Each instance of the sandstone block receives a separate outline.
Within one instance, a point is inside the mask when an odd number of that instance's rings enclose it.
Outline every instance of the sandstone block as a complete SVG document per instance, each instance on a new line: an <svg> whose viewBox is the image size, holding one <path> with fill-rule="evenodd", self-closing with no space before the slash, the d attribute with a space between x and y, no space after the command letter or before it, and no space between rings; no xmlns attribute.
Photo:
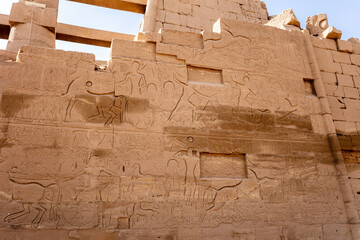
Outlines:
<svg viewBox="0 0 360 240"><path fill-rule="evenodd" d="M192 33L173 30L168 30L164 29L161 31L161 35L162 39L161 42L164 43L185 46L197 48L203 48L203 39L201 34Z"/></svg>
<svg viewBox="0 0 360 240"><path fill-rule="evenodd" d="M165 30L163 29L168 30L180 31L185 32L191 32L191 29L186 27L173 24L168 23L164 23L163 26L160 31Z"/></svg>
<svg viewBox="0 0 360 240"><path fill-rule="evenodd" d="M111 58L121 57L124 58L131 58L149 60L155 60L155 44L153 43L141 42L129 41L118 39L113 39L111 47L111 55L110 53Z"/></svg>
<svg viewBox="0 0 360 240"><path fill-rule="evenodd" d="M205 2L205 6L209 8L218 9L218 1L216 0L206 0Z"/></svg>
<svg viewBox="0 0 360 240"><path fill-rule="evenodd" d="M332 39L337 40L335 39L340 39L342 35L342 31L339 30L332 26L329 27L320 34L320 37L323 38L328 39Z"/></svg>
<svg viewBox="0 0 360 240"><path fill-rule="evenodd" d="M345 97L344 102L346 106L346 109L356 109L360 110L360 100L356 99L352 99L346 98Z"/></svg>
<svg viewBox="0 0 360 240"><path fill-rule="evenodd" d="M321 38L313 36L310 37L314 46L315 47L324 49L333 50L337 51L337 48L336 41L332 39Z"/></svg>
<svg viewBox="0 0 360 240"><path fill-rule="evenodd" d="M174 0L166 0L162 1L164 2L164 8L167 12L168 11L175 13L179 13L179 5L180 1Z"/></svg>
<svg viewBox="0 0 360 240"><path fill-rule="evenodd" d="M22 46L17 58L17 61L25 63L35 63L41 65L48 65L46 64L62 67L67 67L80 69L87 70L94 70L95 64L95 56L94 54L75 52L59 50L42 47L30 46ZM51 70L52 73L55 70Z"/></svg>
<svg viewBox="0 0 360 240"><path fill-rule="evenodd" d="M246 16L242 14L236 14L236 18L239 22L240 21L246 22Z"/></svg>
<svg viewBox="0 0 360 240"><path fill-rule="evenodd" d="M360 55L360 44L356 43L353 43L352 41L353 53L356 54Z"/></svg>
<svg viewBox="0 0 360 240"><path fill-rule="evenodd" d="M157 21L155 22L154 31L154 35L150 36L152 35L149 35L149 40L150 42L154 42L154 41L156 42L158 38L158 34L160 30L163 26L166 23L164 23ZM145 36L146 38L146 34L144 34ZM145 39L144 41L146 41Z"/></svg>
<svg viewBox="0 0 360 240"><path fill-rule="evenodd" d="M325 239L328 240L349 239L352 239L351 234L350 225L348 224L328 224L323 226L323 230Z"/></svg>
<svg viewBox="0 0 360 240"><path fill-rule="evenodd" d="M199 29L205 31L211 31L212 27L210 20L211 19L205 19L197 17L189 16L187 16L187 27Z"/></svg>
<svg viewBox="0 0 360 240"><path fill-rule="evenodd" d="M188 3L186 3L180 2L179 5L179 9L178 13L184 15L191 15L192 13L192 5Z"/></svg>
<svg viewBox="0 0 360 240"><path fill-rule="evenodd" d="M341 66L343 74L355 76L360 76L360 67L356 66L357 65L341 64Z"/></svg>
<svg viewBox="0 0 360 240"><path fill-rule="evenodd" d="M337 108L331 108L331 112L332 114L333 120L344 121L346 120L341 109Z"/></svg>
<svg viewBox="0 0 360 240"><path fill-rule="evenodd" d="M358 38L349 38L348 41L356 44L360 44L360 39Z"/></svg>
<svg viewBox="0 0 360 240"><path fill-rule="evenodd" d="M311 114L310 116L312 127L314 132L320 134L327 134L327 130L324 124L323 116L320 114Z"/></svg>
<svg viewBox="0 0 360 240"><path fill-rule="evenodd" d="M193 14L191 14L195 17L198 17L206 19L217 20L220 16L220 10L216 9L208 8L204 7L194 6L193 9Z"/></svg>
<svg viewBox="0 0 360 240"><path fill-rule="evenodd" d="M350 122L345 116L346 121L334 121L335 127L338 134L350 135L357 134L357 129L355 123L356 122Z"/></svg>
<svg viewBox="0 0 360 240"><path fill-rule="evenodd" d="M328 97L329 104L331 108L345 108L345 104L342 99L343 98L337 97L328 96L327 99Z"/></svg>
<svg viewBox="0 0 360 240"><path fill-rule="evenodd" d="M360 151L360 136L352 136L351 139L352 139L353 149L356 151Z"/></svg>
<svg viewBox="0 0 360 240"><path fill-rule="evenodd" d="M180 15L180 25L184 27L188 26L187 25L187 16L185 15Z"/></svg>
<svg viewBox="0 0 360 240"><path fill-rule="evenodd" d="M296 16L295 15L292 9L287 9L280 14L276 16L276 17L272 19L271 19L268 23L264 24L268 26L279 27L283 25L291 25L300 28L300 23Z"/></svg>
<svg viewBox="0 0 360 240"><path fill-rule="evenodd" d="M295 227L295 239L303 240L308 239L312 239L312 238L320 240L324 239L323 238L323 234L322 227L319 225L299 225Z"/></svg>
<svg viewBox="0 0 360 240"><path fill-rule="evenodd" d="M166 12L165 10L158 10L157 13L156 17L156 21L165 22L165 18Z"/></svg>
<svg viewBox="0 0 360 240"><path fill-rule="evenodd" d="M337 74L336 74L338 85L343 86L354 87L354 83L352 78L353 77L349 75Z"/></svg>
<svg viewBox="0 0 360 240"><path fill-rule="evenodd" d="M13 26L18 23L22 23L31 22L44 27L48 28L52 31L54 32L57 24L57 11L53 8L49 8L41 9L43 8L33 7L29 6L24 3L15 3L12 8L11 11L9 18L10 25Z"/></svg>
<svg viewBox="0 0 360 240"><path fill-rule="evenodd" d="M0 62L11 61L16 61L16 59L17 53L12 51L0 50Z"/></svg>
<svg viewBox="0 0 360 240"><path fill-rule="evenodd" d="M170 12L166 12L165 21L166 23L170 23L176 25L180 25L180 18L179 14Z"/></svg>
<svg viewBox="0 0 360 240"><path fill-rule="evenodd" d="M343 97L345 96L344 91L342 86L334 85L324 84L327 95L330 96Z"/></svg>
<svg viewBox="0 0 360 240"><path fill-rule="evenodd" d="M335 85L337 82L336 74L324 72L321 72L321 76L324 83L326 84L330 84Z"/></svg>
<svg viewBox="0 0 360 240"><path fill-rule="evenodd" d="M339 51L343 52L352 53L353 51L353 47L351 42L338 39L337 42L337 46Z"/></svg>
<svg viewBox="0 0 360 240"><path fill-rule="evenodd" d="M226 19L238 20L237 19L237 15L240 15L238 14L225 11L220 11L220 17ZM216 20L211 20L214 21Z"/></svg>
<svg viewBox="0 0 360 240"><path fill-rule="evenodd" d="M355 87L359 88L360 91L360 76L353 76L353 80L355 85Z"/></svg>
<svg viewBox="0 0 360 240"><path fill-rule="evenodd" d="M315 48L315 51L318 62L319 67L321 71L332 73L342 73L341 65L338 63L334 63L332 53L332 51L318 48Z"/></svg>
<svg viewBox="0 0 360 240"><path fill-rule="evenodd" d="M351 137L350 135L338 135L339 145L340 143L341 150L352 150L353 147Z"/></svg>
<svg viewBox="0 0 360 240"><path fill-rule="evenodd" d="M17 24L11 28L10 36L9 37L8 44L6 49L10 51L17 51L23 46L38 46L42 47L55 48L55 34L48 29L43 27L36 24L32 24L28 22L24 24L21 23Z"/></svg>
<svg viewBox="0 0 360 240"><path fill-rule="evenodd" d="M354 65L360 66L360 55L356 54L351 54L349 55L350 57L351 63Z"/></svg>
<svg viewBox="0 0 360 240"><path fill-rule="evenodd" d="M360 121L360 110L348 109L343 109L343 113L345 117L346 121L350 121L359 123Z"/></svg>
<svg viewBox="0 0 360 240"><path fill-rule="evenodd" d="M344 93L346 98L360 99L359 98L359 92L358 88L344 87Z"/></svg>
<svg viewBox="0 0 360 240"><path fill-rule="evenodd" d="M324 31L329 27L327 15L325 14L318 14L320 15L315 15L307 18L306 25L306 29L309 30L310 34L314 35L316 36L320 34Z"/></svg>
<svg viewBox="0 0 360 240"><path fill-rule="evenodd" d="M260 9L260 18L264 20L264 23L267 23L268 21L268 13L266 9Z"/></svg>
<svg viewBox="0 0 360 240"><path fill-rule="evenodd" d="M309 113L314 114L320 114L322 113L321 104L318 98L314 97L307 97L307 104L309 107Z"/></svg>
<svg viewBox="0 0 360 240"><path fill-rule="evenodd" d="M235 13L241 13L242 11L239 3L229 0L221 0L223 1L218 1L219 8L220 10Z"/></svg>
<svg viewBox="0 0 360 240"><path fill-rule="evenodd" d="M347 53L335 51L333 51L333 58L335 62L342 63L351 64L350 57L351 56Z"/></svg>

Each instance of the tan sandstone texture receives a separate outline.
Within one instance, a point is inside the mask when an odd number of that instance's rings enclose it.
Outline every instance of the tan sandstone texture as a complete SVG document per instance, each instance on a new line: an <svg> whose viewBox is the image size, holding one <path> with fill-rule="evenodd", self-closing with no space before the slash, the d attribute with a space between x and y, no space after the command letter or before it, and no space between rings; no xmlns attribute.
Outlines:
<svg viewBox="0 0 360 240"><path fill-rule="evenodd" d="M291 9L271 21L287 27L281 29L264 25L268 18L265 2L255 0L149 0L137 40L113 39L108 63L99 64L93 54L55 50L57 6L58 0L35 0L15 3L9 19L11 28L7 50L0 50L0 239L13 240L66 239L106 239L110 240L137 239L157 239L318 240L360 240L360 43L318 37L328 26L326 17L309 18L307 31L303 31ZM115 1L78 0L100 6L110 6L140 12L145 3L139 0Z"/></svg>

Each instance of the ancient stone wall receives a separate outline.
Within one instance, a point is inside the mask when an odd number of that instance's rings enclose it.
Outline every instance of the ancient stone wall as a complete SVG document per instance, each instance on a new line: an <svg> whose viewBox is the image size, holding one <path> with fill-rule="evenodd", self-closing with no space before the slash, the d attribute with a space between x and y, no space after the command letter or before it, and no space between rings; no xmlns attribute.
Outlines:
<svg viewBox="0 0 360 240"><path fill-rule="evenodd" d="M0 51L0 75L1 89L0 116L0 237L4 239L254 239L258 240L313 239L359 239L359 212L357 142L359 120L357 104L353 101L359 101L357 80L360 76L357 58L358 45L343 41L322 40L300 31L288 31L235 19L221 18L201 33L180 29L166 29L166 19L163 28L150 42L113 39L109 61L105 66L97 65L93 54L69 52L38 46L22 46L18 52Z"/></svg>
<svg viewBox="0 0 360 240"><path fill-rule="evenodd" d="M356 198L357 209L360 211L360 184L359 180L360 162L360 84L360 44L354 42L339 40L336 41L327 39L312 38L316 51L320 68L322 72L322 76L327 94L334 122L347 168L349 172L349 177L351 180L353 191Z"/></svg>
<svg viewBox="0 0 360 240"><path fill-rule="evenodd" d="M263 23L267 22L268 15L266 6L263 1L255 0L160 0L156 2L156 8L156 15L154 25L152 28L154 32L158 32L161 28L164 29L179 30L187 32L192 32L199 33L202 31L212 31L213 24L221 17L231 19L254 23Z"/></svg>

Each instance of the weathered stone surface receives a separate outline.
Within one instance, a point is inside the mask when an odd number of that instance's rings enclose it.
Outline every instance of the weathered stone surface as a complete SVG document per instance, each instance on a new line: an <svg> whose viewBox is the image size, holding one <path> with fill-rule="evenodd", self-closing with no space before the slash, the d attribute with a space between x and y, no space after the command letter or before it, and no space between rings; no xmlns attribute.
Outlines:
<svg viewBox="0 0 360 240"><path fill-rule="evenodd" d="M310 17L308 17L306 23L306 29L309 30L310 34L313 35L317 36L324 32L329 26L328 21L327 15L325 14L320 14Z"/></svg>
<svg viewBox="0 0 360 240"><path fill-rule="evenodd" d="M335 63L333 60L332 51L323 49L315 48L315 52L318 62L319 67L321 71L332 73L342 73L341 65L339 63Z"/></svg>
<svg viewBox="0 0 360 240"><path fill-rule="evenodd" d="M337 45L335 40L331 39L321 38L313 36L311 36L311 39L314 47L319 48L331 50L333 50L337 51Z"/></svg>
<svg viewBox="0 0 360 240"><path fill-rule="evenodd" d="M356 54L351 54L350 56L351 62L354 66L355 65L360 66L360 55Z"/></svg>
<svg viewBox="0 0 360 240"><path fill-rule="evenodd" d="M266 5L259 0L173 1L149 1L144 25L154 26L156 33L149 29L139 34L138 41L113 39L108 63L99 63L92 54L67 52L44 47L47 37L39 37L40 46L16 46L20 52L0 51L0 219L0 236L6 239L290 239L357 239L356 225L359 203L360 102L358 78L360 74L354 45L338 41L316 38L299 30L293 15L286 22L285 31L261 25L267 18ZM54 3L49 0L36 0L35 3ZM17 23L13 28L27 24ZM37 24L38 29L48 29Z"/></svg>
<svg viewBox="0 0 360 240"><path fill-rule="evenodd" d="M33 6L29 6L24 3L15 3L12 8L11 11L9 19L10 25L14 25L20 23L32 22L32 23L48 28L53 31L55 31L55 29L57 22L57 11L53 8L44 8L44 9L37 7Z"/></svg>
<svg viewBox="0 0 360 240"><path fill-rule="evenodd" d="M283 26L284 25L289 25L294 26L300 28L300 23L298 19L296 17L292 9L287 9L280 14L273 18L267 23L265 25L279 28Z"/></svg>
<svg viewBox="0 0 360 240"><path fill-rule="evenodd" d="M352 53L353 51L353 46L351 42L342 40L337 40L337 43L338 49L341 53L342 52Z"/></svg>
<svg viewBox="0 0 360 240"><path fill-rule="evenodd" d="M337 224L333 225L329 224L324 226L324 233L325 239L331 240L342 239L351 239L351 231L349 225L343 225Z"/></svg>
<svg viewBox="0 0 360 240"><path fill-rule="evenodd" d="M114 39L112 43L111 51L111 55L110 53L112 59L118 57L131 58L149 60L155 60L155 44L151 43L142 42L126 41L127 40Z"/></svg>
<svg viewBox="0 0 360 240"><path fill-rule="evenodd" d="M360 39L358 38L350 38L347 40L353 43L360 44Z"/></svg>
<svg viewBox="0 0 360 240"><path fill-rule="evenodd" d="M323 31L320 35L320 37L328 39L341 39L342 33L343 32L339 30L332 26L329 27Z"/></svg>

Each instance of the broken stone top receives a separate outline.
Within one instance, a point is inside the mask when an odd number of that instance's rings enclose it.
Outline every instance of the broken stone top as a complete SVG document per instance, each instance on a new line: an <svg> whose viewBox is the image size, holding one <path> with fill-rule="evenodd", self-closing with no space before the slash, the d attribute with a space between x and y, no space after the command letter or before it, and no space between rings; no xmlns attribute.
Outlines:
<svg viewBox="0 0 360 240"><path fill-rule="evenodd" d="M315 36L319 35L329 27L327 15L325 14L318 14L320 15L315 15L307 18L306 25L307 30L309 30L310 34L315 35Z"/></svg>
<svg viewBox="0 0 360 240"><path fill-rule="evenodd" d="M292 9L287 9L280 14L273 18L267 23L264 25L278 27L284 25L291 25L300 28L300 23L296 16L295 15Z"/></svg>

